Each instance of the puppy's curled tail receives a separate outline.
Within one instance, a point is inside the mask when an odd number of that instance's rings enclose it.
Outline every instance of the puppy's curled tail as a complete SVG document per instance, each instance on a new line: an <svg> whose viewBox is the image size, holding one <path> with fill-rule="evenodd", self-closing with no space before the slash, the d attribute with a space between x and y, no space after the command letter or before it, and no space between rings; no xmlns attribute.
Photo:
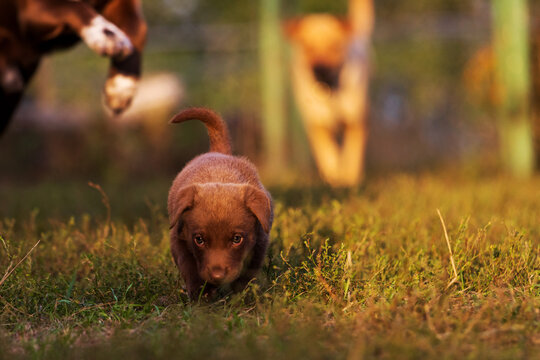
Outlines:
<svg viewBox="0 0 540 360"><path fill-rule="evenodd" d="M209 136L210 144L210 151L231 155L232 153L229 135L226 124L219 114L209 109L193 107L194 108L188 108L175 115L170 121L170 123L179 123L190 120L201 120L205 125Z"/></svg>

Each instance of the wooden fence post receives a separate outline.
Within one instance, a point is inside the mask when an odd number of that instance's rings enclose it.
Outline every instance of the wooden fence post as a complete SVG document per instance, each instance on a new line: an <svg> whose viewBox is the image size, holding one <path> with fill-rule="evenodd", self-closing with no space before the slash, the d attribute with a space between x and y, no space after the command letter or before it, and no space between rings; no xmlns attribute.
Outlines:
<svg viewBox="0 0 540 360"><path fill-rule="evenodd" d="M504 167L515 176L526 177L532 174L535 162L534 157L530 102L530 83L529 38L527 0L492 0L493 16L493 42L495 58L495 71L498 101L496 110L502 160Z"/></svg>
<svg viewBox="0 0 540 360"><path fill-rule="evenodd" d="M279 176L286 168L285 144L286 140L286 122L284 80L284 67L282 55L282 40L280 20L280 0L260 0L260 23L259 36L261 76L262 106L263 135L264 145L263 143L265 167L268 173Z"/></svg>

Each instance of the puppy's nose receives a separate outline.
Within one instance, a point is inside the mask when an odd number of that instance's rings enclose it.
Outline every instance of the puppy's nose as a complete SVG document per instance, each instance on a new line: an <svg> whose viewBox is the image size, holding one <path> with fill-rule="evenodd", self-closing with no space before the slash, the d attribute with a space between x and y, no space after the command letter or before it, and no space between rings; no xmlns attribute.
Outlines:
<svg viewBox="0 0 540 360"><path fill-rule="evenodd" d="M227 269L223 267L220 267L216 266L211 268L209 274L211 278L211 280L215 282L219 282L223 281L227 273Z"/></svg>

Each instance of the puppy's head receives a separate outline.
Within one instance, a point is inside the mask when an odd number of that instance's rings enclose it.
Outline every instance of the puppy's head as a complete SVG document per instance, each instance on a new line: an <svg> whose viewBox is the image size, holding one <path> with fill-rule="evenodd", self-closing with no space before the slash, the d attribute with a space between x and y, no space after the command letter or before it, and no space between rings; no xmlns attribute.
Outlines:
<svg viewBox="0 0 540 360"><path fill-rule="evenodd" d="M345 60L352 32L349 22L328 14L313 14L304 17L287 21L284 26L286 35L291 41L302 53L308 66L312 69L317 80L321 82L326 83L331 87L337 86L337 79L341 68Z"/></svg>
<svg viewBox="0 0 540 360"><path fill-rule="evenodd" d="M216 285L221 285L230 283L237 279L248 262L261 230L268 235L271 224L271 205L270 200L266 193L253 186L241 184L225 184L212 183L206 184L191 185L181 189L176 200L177 212L171 216L172 225L177 227L179 241L185 241L188 249L195 259L199 276L203 280Z"/></svg>

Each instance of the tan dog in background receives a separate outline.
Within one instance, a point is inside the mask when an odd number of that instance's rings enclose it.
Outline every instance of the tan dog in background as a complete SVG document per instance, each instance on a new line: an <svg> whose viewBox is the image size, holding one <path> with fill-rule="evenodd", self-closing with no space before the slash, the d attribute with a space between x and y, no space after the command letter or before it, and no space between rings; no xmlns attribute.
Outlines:
<svg viewBox="0 0 540 360"><path fill-rule="evenodd" d="M349 4L349 19L340 19L330 14L314 14L288 21L285 25L285 33L293 45L292 68L292 78L294 93L320 174L331 186L354 186L360 183L364 176L364 156L367 137L366 119L368 88L368 60L370 39L373 25L373 9L371 0L351 0Z"/></svg>
<svg viewBox="0 0 540 360"><path fill-rule="evenodd" d="M219 287L230 287L234 292L243 289L261 267L268 244L268 238L273 219L273 209L271 197L260 182L255 166L245 158L232 156L229 136L225 123L219 115L209 109L201 108L190 108L179 113L170 122L178 123L193 119L197 119L203 122L207 128L210 140L210 152L199 156L190 161L176 177L169 192L168 207L171 228L170 233L171 249L174 260L185 282L190 298L195 299L203 295L213 297Z"/></svg>

